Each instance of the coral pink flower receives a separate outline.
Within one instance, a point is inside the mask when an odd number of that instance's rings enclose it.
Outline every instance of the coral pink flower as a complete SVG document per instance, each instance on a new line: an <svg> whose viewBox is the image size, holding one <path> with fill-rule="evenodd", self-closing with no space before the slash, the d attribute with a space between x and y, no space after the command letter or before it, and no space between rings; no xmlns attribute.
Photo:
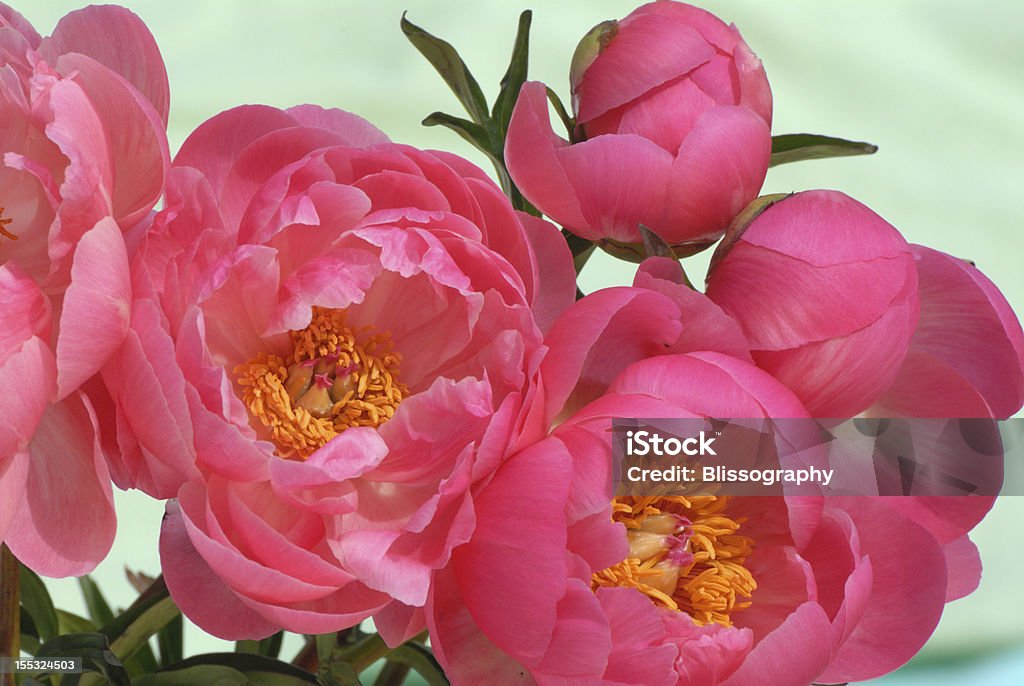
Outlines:
<svg viewBox="0 0 1024 686"><path fill-rule="evenodd" d="M0 537L24 563L43 574L61 576L88 573L111 547L115 525L109 478L101 450L96 413L81 389L116 349L127 331L131 293L124 232L143 228L162 191L168 163L166 133L168 90L165 68L151 33L133 13L119 7L92 7L65 15L49 38L42 39L22 16L0 3L0 279L0 373L14 393L5 394L0 435Z"/></svg>
<svg viewBox="0 0 1024 686"><path fill-rule="evenodd" d="M911 249L898 231L865 206L837 191L806 191L774 202L748 223L735 226L717 250L707 278L707 295L742 326L756 363L794 391L814 417L848 419L869 408L892 385L903 362L918 319L917 271Z"/></svg>
<svg viewBox="0 0 1024 686"><path fill-rule="evenodd" d="M111 468L118 485L138 487L170 502L161 537L162 564L170 592L188 617L214 635L231 638L265 636L281 627L310 634L337 630L376 613L380 629L396 640L420 626L430 576L471 533L475 519L470 487L489 476L514 446L543 436L542 332L574 298L574 274L564 241L552 225L514 211L499 189L474 166L456 157L393 144L367 122L348 113L305 106L286 111L253 106L227 111L204 124L187 140L175 161L167 202L133 263L135 294L131 326L122 350L104 372L114 403L122 459Z"/></svg>
<svg viewBox="0 0 1024 686"><path fill-rule="evenodd" d="M910 498L698 497L611 498L610 418L629 416L808 417L796 397L772 377L748 363L715 352L656 356L630 365L600 396L543 440L506 461L476 499L477 527L472 539L454 552L449 568L438 574L426 611L434 648L454 683L530 684L738 686L766 684L794 686L868 679L895 669L919 650L936 625L945 602L973 591L981 574L976 551L965 535L978 519L973 507L932 510L927 502L903 508Z"/></svg>
<svg viewBox="0 0 1024 686"><path fill-rule="evenodd" d="M552 131L544 84L528 82L521 91L508 131L505 155L510 174L525 196L548 216L580 236L591 240L606 239L629 243L639 242L641 223L672 244L692 244L691 252L707 246L724 232L732 219L756 196L764 180L770 157L771 92L760 62L743 41L738 31L705 11L678 2L653 2L639 8L620 21L600 24L579 44L571 73L577 142L571 145Z"/></svg>

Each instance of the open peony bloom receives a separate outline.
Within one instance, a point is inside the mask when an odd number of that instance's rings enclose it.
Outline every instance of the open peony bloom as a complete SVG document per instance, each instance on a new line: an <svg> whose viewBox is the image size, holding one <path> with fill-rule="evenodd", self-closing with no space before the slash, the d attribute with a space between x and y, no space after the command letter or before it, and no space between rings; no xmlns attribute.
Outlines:
<svg viewBox="0 0 1024 686"><path fill-rule="evenodd" d="M794 391L815 418L849 418L867 409L892 385L903 362L918 319L919 308L916 266L912 250L897 230L864 205L839 192L820 190L797 193L769 205L749 222L738 221L716 251L707 277L707 295L742 326L756 363Z"/></svg>
<svg viewBox="0 0 1024 686"><path fill-rule="evenodd" d="M522 88L509 128L504 154L511 176L526 197L544 213L584 239L639 243L639 225L645 225L670 244L692 244L681 249L699 251L723 234L733 218L758 195L768 167L771 148L771 92L761 63L745 44L737 29L705 11L682 3L662 1L645 4L620 21L602 23L583 39L574 56L571 77L577 142L570 144L552 131L544 84L532 82Z"/></svg>
<svg viewBox="0 0 1024 686"><path fill-rule="evenodd" d="M439 574L427 610L433 645L454 683L530 684L738 686L801 686L869 679L897 668L917 652L935 628L945 603L975 589L981 573L976 551L966 535L991 504L990 498L929 499L841 497L611 497L610 418L628 416L807 417L806 411L788 389L753 365L715 352L656 356L633 364L612 382L606 393L576 413L550 437L507 460L476 500L477 528L471 541L454 552L450 568Z"/></svg>
<svg viewBox="0 0 1024 686"><path fill-rule="evenodd" d="M115 527L109 478L100 444L97 416L91 402L80 390L118 347L128 327L131 292L124 233L144 226L162 191L168 162L165 128L168 110L168 85L164 65L151 34L135 14L117 6L91 7L67 14L45 40L16 12L0 3L0 373L9 389L0 402L0 538L22 562L40 573L53 576L81 575L91 570L109 551Z"/></svg>
<svg viewBox="0 0 1024 686"><path fill-rule="evenodd" d="M551 348L542 371L548 391L549 417L561 422L552 435L509 458L475 499L477 527L468 543L455 550L450 566L438 573L426 610L433 646L453 683L726 686L834 683L870 679L898 668L918 651L935 628L945 603L973 592L980 577L980 561L968 534L993 504L992 497L613 497L610 425L614 417L677 417L808 418L808 410L790 389L751 363L739 326L704 296L681 285L678 265L654 257L640 266L633 287L604 289L588 295L565 312L545 339ZM902 370L871 410L892 416L1007 416L1021 407L1022 335L1016 317L993 286L970 265L940 253L913 248L921 285L921 317L906 361L929 373L930 385L911 385ZM951 393L941 408L925 391L939 383Z"/></svg>
<svg viewBox="0 0 1024 686"><path fill-rule="evenodd" d="M377 612L378 627L395 641L421 629L430 574L447 563L452 548L467 540L476 522L470 487L489 476L510 450L543 435L542 332L574 298L573 273L569 252L554 226L514 211L499 189L478 169L457 157L396 145L358 116L304 105L287 111L247 105L218 115L194 131L175 160L167 202L132 265L135 294L131 326L123 348L104 373L115 407L121 458L111 469L117 483L172 500L161 533L161 560L169 590L186 615L210 633L226 638L263 637L281 628L310 634L339 630Z"/></svg>

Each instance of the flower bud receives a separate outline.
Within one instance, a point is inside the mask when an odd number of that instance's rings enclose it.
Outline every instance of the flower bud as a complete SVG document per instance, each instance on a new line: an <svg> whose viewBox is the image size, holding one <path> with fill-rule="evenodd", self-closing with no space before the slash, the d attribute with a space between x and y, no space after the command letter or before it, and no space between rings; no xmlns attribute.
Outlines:
<svg viewBox="0 0 1024 686"><path fill-rule="evenodd" d="M749 341L754 361L793 390L814 417L847 419L869 408L891 385L905 357L918 319L919 309L916 266L911 249L899 232L867 207L838 191L816 190L783 197L758 208L748 223L737 222L716 252L708 275L706 295L739 322Z"/></svg>
<svg viewBox="0 0 1024 686"><path fill-rule="evenodd" d="M681 3L664 1L644 5L620 21L603 22L586 34L575 51L570 72L573 108L576 118L575 145L561 139L552 132L543 83L525 83L511 122L506 145L506 161L513 179L528 199L543 212L581 237L618 244L640 242L639 225L644 225L670 244L684 247L680 254L696 252L719 238L734 217L759 193L770 159L771 92L761 63L745 44L738 31L707 12Z"/></svg>

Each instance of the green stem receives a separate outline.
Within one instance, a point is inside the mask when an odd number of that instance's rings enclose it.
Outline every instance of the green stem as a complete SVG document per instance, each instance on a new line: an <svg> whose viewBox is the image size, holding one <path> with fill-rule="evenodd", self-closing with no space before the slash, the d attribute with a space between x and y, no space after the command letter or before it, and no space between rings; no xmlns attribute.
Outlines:
<svg viewBox="0 0 1024 686"><path fill-rule="evenodd" d="M405 681L409 674L411 669L408 665L396 662L387 662L382 669L374 683L374 686L401 686Z"/></svg>
<svg viewBox="0 0 1024 686"><path fill-rule="evenodd" d="M361 673L387 654L389 650L388 646L379 635L375 633L362 640L343 653L345 661L349 663L357 673Z"/></svg>
<svg viewBox="0 0 1024 686"><path fill-rule="evenodd" d="M20 657L20 613L19 582L19 563L13 554L5 544L0 543L0 656L16 658ZM15 675L12 671L0 676L2 686L15 686Z"/></svg>

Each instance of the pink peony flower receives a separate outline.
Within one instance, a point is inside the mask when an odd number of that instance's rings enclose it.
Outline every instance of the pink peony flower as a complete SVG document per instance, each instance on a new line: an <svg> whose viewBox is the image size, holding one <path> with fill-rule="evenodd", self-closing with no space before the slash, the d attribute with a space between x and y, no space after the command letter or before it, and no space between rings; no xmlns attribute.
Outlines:
<svg viewBox="0 0 1024 686"><path fill-rule="evenodd" d="M450 567L438 574L427 608L433 648L454 683L531 684L739 686L764 684L801 686L869 679L897 668L917 652L934 629L946 602L971 592L981 576L977 553L966 534L980 518L972 500L982 503L982 515L992 499L849 498L611 497L610 418L628 416L808 417L796 397L772 377L748 363L720 353L657 356L632 364L610 384L606 393L574 415L548 438L508 459L476 499L477 527L471 541L455 550Z"/></svg>
<svg viewBox="0 0 1024 686"><path fill-rule="evenodd" d="M806 191L775 202L748 223L739 222L716 250L707 278L707 295L742 326L756 363L794 391L814 417L847 419L867 409L893 384L906 355L919 315L917 272L912 251L898 231L865 206L837 191Z"/></svg>
<svg viewBox="0 0 1024 686"><path fill-rule="evenodd" d="M506 141L505 158L513 180L531 202L551 218L585 239L636 243L640 241L639 225L645 225L670 244L691 244L689 251L701 250L722 235L733 218L756 197L766 174L770 156L771 92L761 63L744 43L737 29L703 10L678 2L653 2L639 8L620 21L602 23L583 39L573 59L571 81L578 142L570 144L552 132L544 84L525 83L514 111Z"/></svg>
<svg viewBox="0 0 1024 686"><path fill-rule="evenodd" d="M81 389L117 348L127 331L131 293L124 233L143 228L162 191L168 163L166 133L168 90L165 68L152 36L135 14L116 6L92 7L70 13L60 21L51 36L43 40L21 15L0 3L0 279L0 373L13 392L0 401L5 419L0 428L0 538L22 562L40 573L53 576L79 575L90 571L111 547L115 526L109 478L101 450L97 414Z"/></svg>
<svg viewBox="0 0 1024 686"><path fill-rule="evenodd" d="M470 488L489 476L510 450L543 436L542 332L574 298L572 258L555 227L516 211L480 170L457 157L391 144L383 134L353 114L304 106L285 111L250 105L219 114L192 134L175 160L166 204L132 264L135 295L131 325L123 348L104 373L113 401L122 456L111 468L116 482L171 501L161 534L161 559L169 590L185 614L208 632L227 638L264 636L280 628L312 634L338 630L375 613L380 629L394 641L419 630L431 572L447 564L452 548L467 540L476 523Z"/></svg>

